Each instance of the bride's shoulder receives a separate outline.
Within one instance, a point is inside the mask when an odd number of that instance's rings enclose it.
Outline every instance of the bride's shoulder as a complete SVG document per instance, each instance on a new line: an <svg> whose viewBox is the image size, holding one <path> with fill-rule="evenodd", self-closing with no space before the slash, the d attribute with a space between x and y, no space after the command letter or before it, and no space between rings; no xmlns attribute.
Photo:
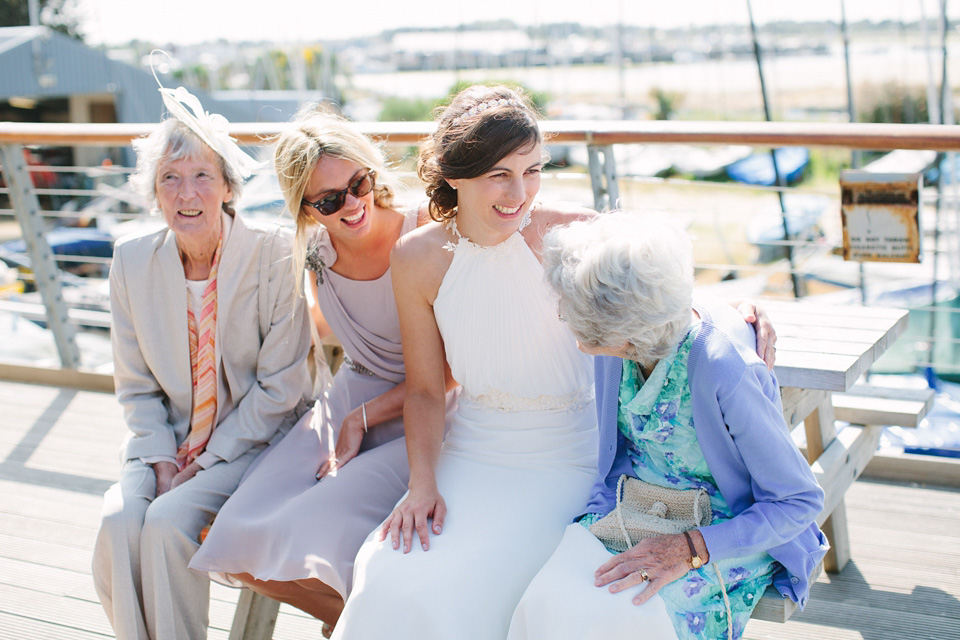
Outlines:
<svg viewBox="0 0 960 640"><path fill-rule="evenodd" d="M429 251L444 243L449 237L449 233L444 224L431 220L402 236L398 240L393 251L405 253Z"/></svg>
<svg viewBox="0 0 960 640"><path fill-rule="evenodd" d="M442 223L431 221L402 236L397 242L392 251L391 258L391 264L395 267L420 270L448 264L450 259L448 251L442 249L451 239L450 231Z"/></svg>

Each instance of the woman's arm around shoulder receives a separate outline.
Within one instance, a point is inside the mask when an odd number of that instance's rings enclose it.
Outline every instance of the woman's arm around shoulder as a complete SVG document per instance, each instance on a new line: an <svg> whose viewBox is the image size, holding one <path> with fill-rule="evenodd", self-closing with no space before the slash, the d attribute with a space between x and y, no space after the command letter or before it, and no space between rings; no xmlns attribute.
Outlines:
<svg viewBox="0 0 960 640"><path fill-rule="evenodd" d="M595 210L568 203L534 203L531 211L531 224L521 232L528 245L539 259L543 238L552 228L565 225L578 220L589 219L599 214Z"/></svg>

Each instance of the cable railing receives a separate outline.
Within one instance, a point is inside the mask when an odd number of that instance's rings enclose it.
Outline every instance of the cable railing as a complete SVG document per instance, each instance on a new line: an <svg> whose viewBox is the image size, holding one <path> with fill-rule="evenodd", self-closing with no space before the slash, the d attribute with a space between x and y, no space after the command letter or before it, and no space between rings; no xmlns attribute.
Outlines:
<svg viewBox="0 0 960 640"><path fill-rule="evenodd" d="M909 149L914 150L960 151L960 132L957 127L944 125L798 122L694 121L543 121L541 128L550 143L581 143L589 145L679 143L698 145L732 144L762 147L799 146L873 150ZM80 146L127 146L133 138L149 134L158 125L145 123L59 124L0 122L0 144ZM435 127L431 122L357 122L358 130L378 140L392 143L417 144ZM229 133L244 145L265 145L288 125L281 123L232 123L229 128Z"/></svg>
<svg viewBox="0 0 960 640"><path fill-rule="evenodd" d="M941 247L933 248L930 223L924 223L923 264L858 264L838 262L840 192L838 183L781 187L641 174L617 169L612 148L617 145L743 145L759 150L792 146L847 151L931 150L944 153L960 151L960 127L935 125L862 124L795 122L580 121L544 121L541 125L547 144L587 147L592 159L587 167L546 170L541 191L545 199L573 200L596 209L619 207L631 210L651 210L682 218L696 239L695 252L698 281L719 291L745 292L749 295L792 297L788 281L795 276L805 279L810 296L836 294L862 286L867 290L902 288L932 283L931 266L936 259L948 264L957 247L957 189L940 191L927 187L920 192L924 210L941 209L949 214L937 221ZM36 206L31 214L45 226L86 224L102 215L117 221L144 219L146 207L123 189L130 167L74 164L70 166L29 165L24 168ZM155 124L57 124L0 122L0 148L63 146L128 149L132 139L151 133ZM823 210L810 235L751 238L744 231L751 217L780 217L779 196L820 198ZM940 362L929 345L960 353L960 326L949 335L926 335L926 319L911 329L908 340L918 343L902 355L902 368L935 366L960 375L960 365ZM434 128L430 122L398 123L356 122L357 128L403 156L402 151L418 144ZM287 125L274 123L234 123L229 130L243 145L265 147ZM62 312L64 325L105 326L109 316L93 319L86 303L68 300ZM105 273L111 258L68 253L50 256L61 269L93 264L92 272ZM939 325L957 325L960 310L929 298L910 307L919 316L934 314L948 318ZM6 204L15 186L4 166L5 185L0 190L0 220L14 216L23 226L24 212ZM408 161L399 167L400 178L411 188L411 197L423 197ZM940 269L940 290L956 291L958 273ZM84 205L104 196L117 198L112 210L84 209ZM0 310L26 304L0 288ZM265 214L290 224L277 189L277 204ZM62 184L31 185L40 174ZM82 361L62 359L64 366L82 369ZM56 311L44 300L44 315L49 320ZM788 249L797 258L789 263L781 257ZM63 276L72 287L78 280ZM259 176L270 176L267 165Z"/></svg>

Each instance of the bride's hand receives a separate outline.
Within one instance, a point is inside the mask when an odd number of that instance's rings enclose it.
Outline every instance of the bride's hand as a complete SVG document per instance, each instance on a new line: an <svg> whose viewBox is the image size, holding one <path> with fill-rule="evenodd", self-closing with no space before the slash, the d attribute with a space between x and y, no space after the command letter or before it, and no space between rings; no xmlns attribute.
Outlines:
<svg viewBox="0 0 960 640"><path fill-rule="evenodd" d="M751 300L746 300L737 305L738 310L746 322L754 325L757 339L757 353L764 361L769 369L773 369L776 359L776 347L777 335L769 316L763 308Z"/></svg>
<svg viewBox="0 0 960 640"><path fill-rule="evenodd" d="M441 534L446 511L445 501L435 486L428 489L417 489L411 488L406 498L395 508L382 527L379 540L383 541L389 532L394 550L398 549L402 537L404 553L408 553L411 547L414 528L424 551L429 550L429 519L433 520L433 534Z"/></svg>

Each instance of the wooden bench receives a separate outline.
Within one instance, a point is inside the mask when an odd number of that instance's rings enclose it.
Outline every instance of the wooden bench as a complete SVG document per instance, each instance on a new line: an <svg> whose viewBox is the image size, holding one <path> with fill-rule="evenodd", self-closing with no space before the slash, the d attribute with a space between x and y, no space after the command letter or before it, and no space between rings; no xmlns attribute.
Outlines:
<svg viewBox="0 0 960 640"><path fill-rule="evenodd" d="M798 607L797 603L781 595L773 585L767 587L760 601L752 613L751 618L770 622L785 623L791 617ZM818 579L823 570L823 563L819 562L810 575L808 580L811 585Z"/></svg>
<svg viewBox="0 0 960 640"><path fill-rule="evenodd" d="M857 383L849 392L832 394L835 419L858 425L899 426L909 428L916 428L932 407L935 395L933 390L928 388L919 389L886 387L863 383Z"/></svg>
<svg viewBox="0 0 960 640"><path fill-rule="evenodd" d="M834 400L836 418L854 424L896 426L915 429L933 405L934 392L928 388L916 389L899 389L870 386L863 388L853 388L854 395L844 394ZM945 457L900 453L877 452L868 462L861 476L877 480L914 481L921 477L926 484L960 487L960 460Z"/></svg>
<svg viewBox="0 0 960 640"><path fill-rule="evenodd" d="M824 508L816 521L821 527L841 502L846 491L860 475L877 450L882 429L887 426L917 427L933 405L934 393L931 389L906 389L857 383L848 391L829 394L834 420L851 423L838 431L828 446L819 453L811 463L815 477L825 493ZM813 416L813 425L805 422L807 438L818 438L820 434L820 405L825 396L810 390L791 387L782 389L784 417L788 425L795 426ZM770 585L753 613L752 618L773 622L786 622L797 609L797 604L782 595ZM814 583L823 571L824 563L819 563L810 577L810 584ZM798 443L799 450L810 460L810 453L807 447Z"/></svg>
<svg viewBox="0 0 960 640"><path fill-rule="evenodd" d="M248 589L242 589L237 605L228 640L268 640L272 638L281 603L277 601Z"/></svg>

